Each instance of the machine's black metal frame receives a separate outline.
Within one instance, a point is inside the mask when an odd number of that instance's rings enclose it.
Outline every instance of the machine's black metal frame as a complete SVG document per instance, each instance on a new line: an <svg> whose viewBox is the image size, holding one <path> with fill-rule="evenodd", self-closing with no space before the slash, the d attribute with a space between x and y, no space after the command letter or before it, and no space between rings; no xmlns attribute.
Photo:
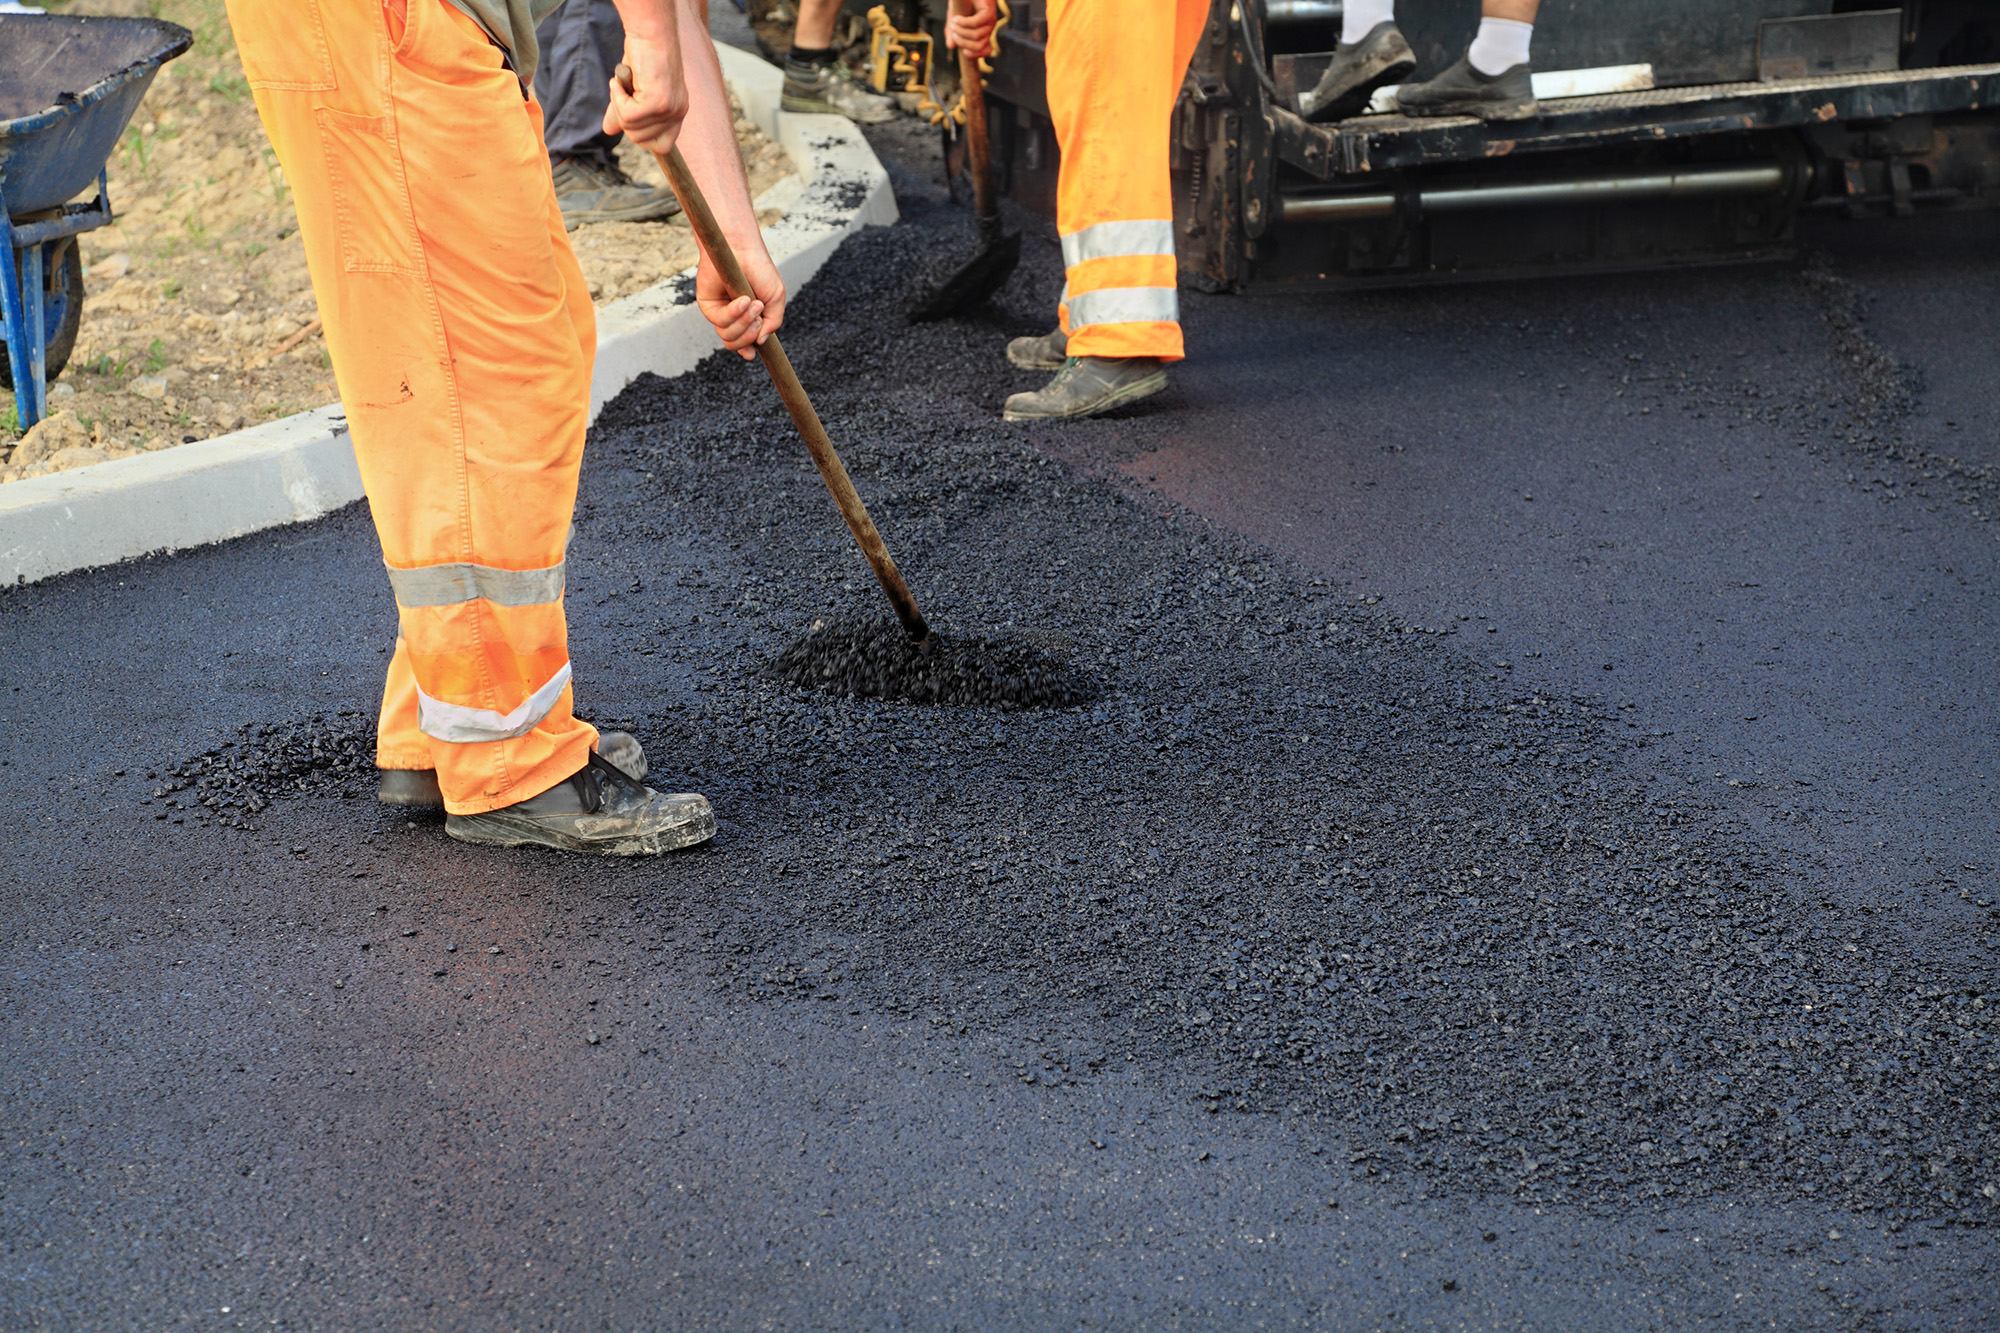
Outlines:
<svg viewBox="0 0 2000 1333"><path fill-rule="evenodd" d="M1182 280L1212 290L1283 281L1357 285L1750 260L1788 255L1799 210L1825 206L1856 214L1993 206L2000 201L2000 5L1974 0L1913 0L1886 14L1880 0L1545 0L1537 32L1538 64L1547 29L1556 67L1577 68L1647 57L1674 86L1545 102L1540 116L1514 124L1372 115L1324 126L1307 123L1285 107L1292 89L1315 78L1334 39L1337 5L1323 0L1216 0L1173 116L1171 160ZM1004 191L1053 217L1058 154L1044 91L1046 26L1041 0L1018 0L988 91ZM1473 30L1474 0L1402 0L1398 13L1420 57L1419 77L1454 57ZM1863 25L1892 44L1887 52L1853 54L1834 39ZM1828 73L1804 73L1818 40Z"/></svg>

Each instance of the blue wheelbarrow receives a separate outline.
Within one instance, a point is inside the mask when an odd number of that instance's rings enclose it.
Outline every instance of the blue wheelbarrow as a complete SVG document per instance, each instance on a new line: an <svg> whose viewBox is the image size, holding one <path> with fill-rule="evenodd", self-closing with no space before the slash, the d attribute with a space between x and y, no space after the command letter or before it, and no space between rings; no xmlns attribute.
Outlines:
<svg viewBox="0 0 2000 1333"><path fill-rule="evenodd" d="M15 391L17 421L23 432L46 415L46 385L65 366L76 339L83 297L82 265L75 237L113 221L104 166L162 64L190 48L191 32L175 24L149 19L20 14L0 14L0 259L0 303L6 348L4 383ZM95 179L98 195L89 203L72 203Z"/></svg>

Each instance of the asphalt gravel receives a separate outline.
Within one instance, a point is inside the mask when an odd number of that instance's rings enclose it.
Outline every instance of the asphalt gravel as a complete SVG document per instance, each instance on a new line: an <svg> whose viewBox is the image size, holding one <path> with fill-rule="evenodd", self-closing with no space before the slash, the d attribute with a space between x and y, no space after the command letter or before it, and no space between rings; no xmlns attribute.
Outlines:
<svg viewBox="0 0 2000 1333"><path fill-rule="evenodd" d="M1235 391L1220 370L1289 376L1295 420L1328 410L1295 368L1209 354L1158 407L1065 429L1000 426L1007 335L1040 331L1061 270L1043 236L997 304L973 319L908 329L897 305L941 212L919 140L883 135L910 223L854 238L792 305L787 347L924 609L982 664L1012 658L1066 692L910 702L870 575L761 375L731 359L632 387L600 417L588 452L568 585L579 711L645 741L655 787L707 792L723 822L711 845L637 865L451 845L437 817L369 802L369 713L394 626L366 513L7 592L0 605L19 670L1 780L24 815L0 846L8 923L4 1313L18 1327L150 1327L173 1320L307 1327L902 1326L1982 1326L1993 1319L2000 1050L1989 870L1966 870L1948 911L1845 881L1746 800L1778 780L1714 777L1649 690L1667 648L1556 646L1414 595L1383 595L1277 526L1295 519L1255 462L1231 462L1242 521L1174 454ZM1857 377L1836 268L1760 278L1805 293L1786 332L1814 376ZM1882 423L1922 391L1893 365L1830 448L1914 447ZM1418 380L1494 296L1430 294L1444 310L1396 364ZM1527 489L1496 477L1397 493L1434 517ZM1190 328L1254 343L1255 304L1190 298ZM1415 306L1331 306L1378 347ZM1343 518L1319 530L1400 557L1390 516L1358 529ZM1684 300L1724 309L1741 281L1678 279ZM1946 536L1979 523L1974 497L1923 520ZM1397 464L1392 431L1331 456ZM1577 619L1558 579L1522 588ZM1452 437L1454 406L1440 393L1424 424ZM1617 472L1590 483L1612 500L1641 484ZM1290 329L1330 308L1292 297Z"/></svg>
<svg viewBox="0 0 2000 1333"><path fill-rule="evenodd" d="M1093 684L1045 649L1025 642L985 637L964 638L937 627L920 643L912 641L900 623L889 616L831 624L818 621L797 641L779 653L768 668L773 677L793 685L845 697L901 700L906 702L1003 707L1063 706L1082 701L1093 693Z"/></svg>
<svg viewBox="0 0 2000 1333"><path fill-rule="evenodd" d="M1698 799L1619 776L1626 758L1654 741L1605 701L1519 691L1451 625L1411 626L1072 472L985 424L969 390L896 399L889 378L854 372L814 386L872 506L947 613L989 631L940 653L912 646L893 619L859 614L877 596L775 405L745 392L739 367L716 362L676 382L642 381L604 415L597 432L596 578L663 579L657 544L692 526L731 554L726 580L673 570L679 624L624 622L626 644L656 663L620 690L619 717L731 813L730 855L673 868L756 894L730 927L717 985L746 1001L802 995L801 929L849 935L841 970L850 995L900 1013L949 1015L992 957L1014 954L1013 999L1025 1012L1063 1014L1096 1061L1203 1062L1203 1101L1219 1110L1310 1113L1339 1125L1353 1170L1418 1172L1429 1190L1617 1203L1681 1195L1825 1200L1865 1213L1991 1221L2000 1165L1992 1071L1953 1057L1963 1041L1988 1054L2000 1039L2000 997L1992 972L1917 968L1872 936L1866 912L1829 914L1748 833ZM353 794L370 745L362 718L258 731L170 772L220 822L299 792ZM862 235L795 305L817 368L830 341L851 364L886 365L890 304L873 275L908 269L927 239L913 228ZM973 705L1069 703L1058 662L1005 636L1026 622L1102 681L1094 704L992 713ZM882 698L960 707L881 707Z"/></svg>

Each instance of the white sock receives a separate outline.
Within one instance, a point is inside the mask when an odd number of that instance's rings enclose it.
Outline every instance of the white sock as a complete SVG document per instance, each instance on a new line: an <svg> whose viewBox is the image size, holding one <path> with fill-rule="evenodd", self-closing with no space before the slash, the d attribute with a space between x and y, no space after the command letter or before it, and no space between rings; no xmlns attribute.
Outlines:
<svg viewBox="0 0 2000 1333"><path fill-rule="evenodd" d="M1533 24L1499 18L1481 17L1478 33L1468 49L1469 63L1483 75L1496 76L1516 66L1529 62Z"/></svg>
<svg viewBox="0 0 2000 1333"><path fill-rule="evenodd" d="M1344 45L1351 45L1361 40L1375 27L1382 23L1394 21L1394 0L1346 0L1342 12L1342 32L1339 40Z"/></svg>

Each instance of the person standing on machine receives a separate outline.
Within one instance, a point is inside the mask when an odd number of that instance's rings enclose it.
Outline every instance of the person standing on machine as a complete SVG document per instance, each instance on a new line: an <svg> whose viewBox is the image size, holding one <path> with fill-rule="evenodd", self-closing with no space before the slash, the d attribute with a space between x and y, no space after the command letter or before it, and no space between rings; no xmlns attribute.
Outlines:
<svg viewBox="0 0 2000 1333"><path fill-rule="evenodd" d="M1529 49L1540 0L1482 0L1479 30L1463 57L1442 73L1426 82L1401 84L1396 95L1398 109L1407 115L1425 117L1472 116L1491 121L1520 120L1537 114ZM1394 0L1346 0L1342 12L1342 36L1332 61L1314 87L1299 96L1297 110L1306 120L1338 120L1361 113L1379 87L1398 83L1416 69L1415 55L1395 23Z"/></svg>
<svg viewBox="0 0 2000 1333"><path fill-rule="evenodd" d="M599 732L575 715L564 601L566 558L585 439L596 332L593 307L553 193L539 106L530 94L547 0L324 0L302 6L228 0L229 19L259 115L291 187L312 281L400 626L378 718L377 757L385 803L445 805L447 834L459 841L618 855L666 852L713 836L716 817L702 795L657 793L634 778L636 743L617 765L599 751ZM784 288L757 228L718 62L697 0L617 0L635 94L609 83L605 128L656 152L681 146L757 294L730 299L709 255L698 267L695 298L727 347L747 356L783 322Z"/></svg>
<svg viewBox="0 0 2000 1333"><path fill-rule="evenodd" d="M1209 0L1047 0L1046 98L1061 152L1056 214L1067 278L1056 332L1009 343L1007 358L1021 368L1057 371L1046 387L1006 399L1004 419L1022 421L1095 416L1150 396L1167 387L1166 365L1184 356L1178 307L1169 147L1172 112L1197 42L1210 16Z"/></svg>

